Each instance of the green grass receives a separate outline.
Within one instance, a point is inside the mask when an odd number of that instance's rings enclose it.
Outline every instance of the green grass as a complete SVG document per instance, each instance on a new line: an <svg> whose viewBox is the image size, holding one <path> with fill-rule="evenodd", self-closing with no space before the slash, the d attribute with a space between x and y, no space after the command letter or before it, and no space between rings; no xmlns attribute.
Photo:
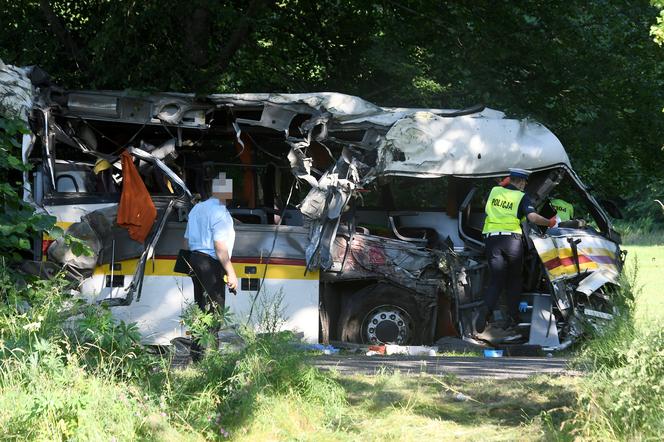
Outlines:
<svg viewBox="0 0 664 442"><path fill-rule="evenodd" d="M636 319L638 324L647 323L658 318L664 318L664 245L625 245L624 249L628 251L627 258L627 269L636 264L637 268L637 281L636 292L637 297L636 310ZM659 237L664 239L664 234L660 234Z"/></svg>
<svg viewBox="0 0 664 442"><path fill-rule="evenodd" d="M577 360L588 368L588 372L580 382L576 403L563 425L562 436L585 440L662 440L664 436L664 334L664 328L660 322L663 312L661 275L664 268L664 251L661 245L625 245L629 253L626 269L631 288L623 284L622 291L631 290L635 300L632 310L626 311L593 339L584 346Z"/></svg>
<svg viewBox="0 0 664 442"><path fill-rule="evenodd" d="M0 293L6 303L0 305L0 430L3 440L147 440L169 441L240 440L366 441L379 440L467 440L644 439L662 436L659 422L663 422L664 375L661 360L664 349L664 333L653 322L664 314L660 275L664 275L664 246L628 245L628 268L638 261L636 327L628 321L586 347L594 371L583 378L538 376L523 380L463 380L453 377L396 374L354 375L320 372L307 363L307 356L293 348L285 334L263 339L248 335L248 346L239 353L210 356L199 365L182 370L172 370L160 359L142 352L131 327L112 325L109 313L96 307L84 311L77 324L65 326L59 311L63 310L62 285L40 283L20 289L10 284L9 275L0 273ZM17 300L26 296L35 307L25 313ZM456 400L459 392L470 400Z"/></svg>
<svg viewBox="0 0 664 442"><path fill-rule="evenodd" d="M562 411L574 402L576 378L567 377L535 377L525 380L463 380L453 377L435 378L425 374L413 376L396 373L373 375L334 375L334 379L341 385L346 393L347 405L339 409L333 419L326 421L320 410L288 398L272 398L260 405L254 419L235 436L242 441L266 440L397 441L476 440L539 440L547 436L564 415ZM455 398L460 392L471 399L460 401Z"/></svg>

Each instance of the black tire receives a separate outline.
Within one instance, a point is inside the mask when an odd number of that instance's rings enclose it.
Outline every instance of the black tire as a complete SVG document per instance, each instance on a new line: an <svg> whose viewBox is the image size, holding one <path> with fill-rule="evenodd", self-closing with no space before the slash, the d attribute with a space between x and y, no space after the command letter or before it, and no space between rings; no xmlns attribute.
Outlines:
<svg viewBox="0 0 664 442"><path fill-rule="evenodd" d="M386 316L390 317L389 311L397 313L396 321L391 324L388 317L378 325L383 325L383 330L389 329L380 334L376 332L373 336L377 338L388 336L393 336L395 326L399 319L403 319L404 325L396 328L400 331L407 330L407 338L399 342L383 342L387 343L398 343L402 345L420 344L424 341L425 333L425 324L412 292L386 284L380 283L365 287L344 300L337 325L338 335L341 341L363 344L381 344L380 338L378 342L370 340L368 331L372 325L366 321L381 315L381 311L388 311Z"/></svg>

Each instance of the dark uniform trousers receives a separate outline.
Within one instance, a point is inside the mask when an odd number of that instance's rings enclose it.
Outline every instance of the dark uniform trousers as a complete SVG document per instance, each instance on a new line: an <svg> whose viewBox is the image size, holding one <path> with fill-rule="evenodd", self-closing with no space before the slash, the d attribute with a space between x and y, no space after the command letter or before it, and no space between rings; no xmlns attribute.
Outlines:
<svg viewBox="0 0 664 442"><path fill-rule="evenodd" d="M489 236L485 238L485 251L488 259L489 277L489 285L484 297L485 305L490 313L494 310L501 292L505 289L508 305L508 313L514 321L519 315L518 308L522 287L523 254L524 248L521 234L515 234Z"/></svg>
<svg viewBox="0 0 664 442"><path fill-rule="evenodd" d="M194 298L196 303L201 310L205 312L212 310L221 313L225 305L225 284L223 279L225 272L220 262L204 252L192 251L190 261L193 272L191 276L194 287ZM191 351L192 357L195 361L201 358L203 350L197 339L193 339ZM218 335L219 327L213 327L209 331L216 336Z"/></svg>

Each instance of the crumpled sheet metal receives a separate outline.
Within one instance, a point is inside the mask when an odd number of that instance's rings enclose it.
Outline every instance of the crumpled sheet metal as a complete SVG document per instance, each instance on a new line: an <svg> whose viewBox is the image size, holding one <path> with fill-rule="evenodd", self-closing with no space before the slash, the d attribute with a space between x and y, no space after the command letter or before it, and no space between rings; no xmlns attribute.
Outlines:
<svg viewBox="0 0 664 442"><path fill-rule="evenodd" d="M347 205L356 186L354 182L348 179L340 178L338 173L330 173L326 172L301 203L299 207L305 219L305 225L309 226L310 240L306 253L307 266L310 271L317 266L324 270L329 270L333 264L333 255L331 249L340 221L341 214ZM347 169L346 175L352 178L358 176L352 172L357 168L354 164L344 164Z"/></svg>
<svg viewBox="0 0 664 442"><path fill-rule="evenodd" d="M182 190L188 197L192 197L191 193L182 179L165 164L159 159L150 153L149 153L137 148L128 148L127 151L132 155L138 158L149 162L153 162L163 173L167 175L170 180L175 184L182 189Z"/></svg>
<svg viewBox="0 0 664 442"><path fill-rule="evenodd" d="M50 245L47 251L49 260L81 270L91 270L95 268L103 246L102 242L90 224L84 219L79 222L72 224L65 232L65 234L77 238L86 244L92 252L90 256L74 254L71 246L67 244L64 236L60 237Z"/></svg>
<svg viewBox="0 0 664 442"><path fill-rule="evenodd" d="M333 278L340 280L350 280L377 277L390 281L397 285L417 291L418 294L435 296L441 281L423 278L423 272L428 268L438 265L436 257L429 252L417 248L401 241L357 233L352 238L350 245L348 245L348 238L339 235L334 241L332 251L335 262L343 263L342 271Z"/></svg>
<svg viewBox="0 0 664 442"><path fill-rule="evenodd" d="M596 234L576 229L556 229L544 236L534 234L530 235L538 254L551 281L573 277L577 275L577 270L571 245L568 240L581 240L577 245L577 249L580 273L590 273L601 271L605 276L608 282L617 283L619 271L618 245Z"/></svg>
<svg viewBox="0 0 664 442"><path fill-rule="evenodd" d="M27 126L28 120L28 116L33 106L34 92L31 80L27 77L31 69L27 67L21 68L4 64L0 59L0 115L10 119L18 119L23 121Z"/></svg>
<svg viewBox="0 0 664 442"><path fill-rule="evenodd" d="M313 110L320 112L328 112L336 119L340 121L384 113L382 108L372 103L357 97L340 93L327 92L319 93L281 94L213 94L208 96L209 100L218 105L234 104L240 106L253 105L261 105L267 103L289 110L301 113L309 113Z"/></svg>
<svg viewBox="0 0 664 442"><path fill-rule="evenodd" d="M292 147L287 156L290 164L292 174L296 177L307 182L312 188L318 188L318 181L311 175L311 171L313 160L312 158L306 156L305 151L308 146L308 142L300 142L296 143L291 143Z"/></svg>
<svg viewBox="0 0 664 442"><path fill-rule="evenodd" d="M512 167L534 169L559 164L570 164L569 159L562 145L555 135L541 124L526 120L483 118L474 115L444 118L429 112L417 112L398 121L391 127L385 136L385 143L380 147L377 174L392 175L404 174L413 176L432 177L447 175L473 175L501 173Z"/></svg>
<svg viewBox="0 0 664 442"><path fill-rule="evenodd" d="M588 296L589 296L603 286L610 283L611 284L618 285L619 274L608 267L603 269L599 270L592 273L583 279L576 288L576 291L583 293Z"/></svg>

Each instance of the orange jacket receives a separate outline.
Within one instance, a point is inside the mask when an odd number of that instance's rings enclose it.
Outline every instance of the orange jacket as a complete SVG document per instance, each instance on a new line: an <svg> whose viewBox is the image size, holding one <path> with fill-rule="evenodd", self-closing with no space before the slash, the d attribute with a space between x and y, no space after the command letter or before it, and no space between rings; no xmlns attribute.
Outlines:
<svg viewBox="0 0 664 442"><path fill-rule="evenodd" d="M118 209L117 218L117 224L127 229L131 238L138 242L143 243L152 229L153 224L156 218L157 212L149 193L133 162L133 159L127 151L123 151L121 157L123 180L121 197Z"/></svg>

